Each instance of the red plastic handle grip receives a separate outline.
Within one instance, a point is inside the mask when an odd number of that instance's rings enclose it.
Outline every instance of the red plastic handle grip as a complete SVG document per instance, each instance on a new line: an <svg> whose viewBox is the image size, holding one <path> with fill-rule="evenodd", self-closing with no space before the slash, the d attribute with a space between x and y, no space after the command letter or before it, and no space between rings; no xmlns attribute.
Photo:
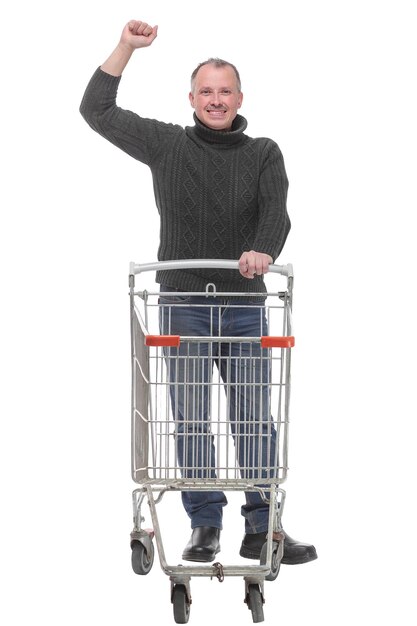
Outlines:
<svg viewBox="0 0 417 626"><path fill-rule="evenodd" d="M285 348L292 348L295 344L295 340L294 336L262 336L261 339L261 346L264 348L270 348L274 347Z"/></svg>
<svg viewBox="0 0 417 626"><path fill-rule="evenodd" d="M147 335L145 338L145 345L150 346L157 347L161 346L166 347L179 347L180 343L180 335Z"/></svg>

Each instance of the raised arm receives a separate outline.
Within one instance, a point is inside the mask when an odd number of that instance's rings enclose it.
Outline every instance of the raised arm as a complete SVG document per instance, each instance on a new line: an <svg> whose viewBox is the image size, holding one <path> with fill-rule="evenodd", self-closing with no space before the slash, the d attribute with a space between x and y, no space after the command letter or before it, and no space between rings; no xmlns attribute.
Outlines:
<svg viewBox="0 0 417 626"><path fill-rule="evenodd" d="M121 35L119 43L108 58L93 74L85 90L80 106L80 113L91 128L103 137L134 158L148 165L161 148L161 146L166 139L166 132L175 132L173 125L167 125L152 119L146 119L131 111L117 106L117 92L123 71L136 49L150 46L156 38L158 30L157 26L151 27L145 22L132 20L126 24ZM161 140L161 131L164 136Z"/></svg>
<svg viewBox="0 0 417 626"><path fill-rule="evenodd" d="M145 22L137 20L130 20L123 29L119 43L115 49L105 62L101 65L101 69L105 72L116 77L121 76L134 51L137 49L147 47L151 45L157 36L158 26L152 27Z"/></svg>

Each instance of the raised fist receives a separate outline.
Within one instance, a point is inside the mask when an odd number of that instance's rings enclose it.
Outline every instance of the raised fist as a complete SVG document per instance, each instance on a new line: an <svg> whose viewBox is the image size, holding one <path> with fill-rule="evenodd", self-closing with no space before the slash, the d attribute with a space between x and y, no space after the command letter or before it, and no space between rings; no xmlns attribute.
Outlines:
<svg viewBox="0 0 417 626"><path fill-rule="evenodd" d="M123 30L121 38L121 42L130 46L134 49L150 46L157 36L158 26L152 27L145 22L137 20L130 20Z"/></svg>

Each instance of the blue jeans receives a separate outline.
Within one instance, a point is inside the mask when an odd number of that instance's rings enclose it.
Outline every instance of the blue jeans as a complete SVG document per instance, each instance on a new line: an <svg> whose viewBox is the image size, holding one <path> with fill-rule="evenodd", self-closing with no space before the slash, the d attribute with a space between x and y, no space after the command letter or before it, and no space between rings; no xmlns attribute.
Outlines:
<svg viewBox="0 0 417 626"><path fill-rule="evenodd" d="M242 479L273 478L273 468L276 463L276 433L271 416L269 396L270 369L267 351L263 350L257 342L219 342L181 342L179 348L165 348L173 416L176 424L177 457L182 476L195 479L216 478L215 447L210 427L211 386L213 363L218 367L225 390L228 417ZM160 333L194 337L200 336L255 337L267 335L267 324L263 302L255 302L251 299L239 300L220 297L190 296L168 286L161 286L160 303ZM223 492L201 490L181 492L184 507L191 520L191 527L204 526L222 528L222 512L227 500ZM257 491L245 491L246 504L242 506L241 512L245 519L245 533L255 533L267 531L269 507ZM165 296L164 292L175 292L175 296Z"/></svg>

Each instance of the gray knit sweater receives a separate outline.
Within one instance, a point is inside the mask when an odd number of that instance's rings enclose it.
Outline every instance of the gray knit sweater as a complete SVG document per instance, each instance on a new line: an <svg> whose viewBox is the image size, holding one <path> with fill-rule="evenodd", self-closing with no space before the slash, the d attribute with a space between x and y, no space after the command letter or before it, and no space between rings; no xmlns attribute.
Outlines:
<svg viewBox="0 0 417 626"><path fill-rule="evenodd" d="M81 104L80 112L91 127L101 135L131 156L150 167L153 178L155 198L161 221L158 260L199 259L239 259L244 251L252 250L269 254L275 260L281 252L290 229L290 222L286 208L288 182L281 152L277 144L268 138L252 138L244 134L247 124L246 120L238 114L230 131L217 131L209 129L194 116L195 125L186 128L145 118L117 106L116 99L120 77L113 77L99 68L90 79ZM158 272L157 282L188 291L203 291L208 282L214 282L219 291L266 291L262 277L247 280L234 270L198 270Z"/></svg>

